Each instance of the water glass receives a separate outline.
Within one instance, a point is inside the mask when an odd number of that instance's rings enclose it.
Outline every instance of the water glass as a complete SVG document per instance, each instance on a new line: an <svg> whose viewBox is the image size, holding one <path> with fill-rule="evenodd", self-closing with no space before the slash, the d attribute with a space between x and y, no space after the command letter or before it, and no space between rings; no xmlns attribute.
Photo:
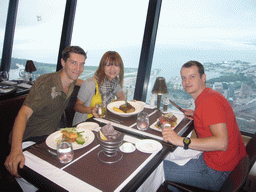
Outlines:
<svg viewBox="0 0 256 192"><path fill-rule="evenodd" d="M74 156L74 153L73 148L71 143L66 141L60 141L59 143L58 141L57 148L57 153L58 159L59 159L61 163L68 163L72 161Z"/></svg>
<svg viewBox="0 0 256 192"><path fill-rule="evenodd" d="M148 113L144 112L140 112L139 114L138 112L137 119L137 128L142 131L144 131L148 129L149 123L149 117Z"/></svg>
<svg viewBox="0 0 256 192"><path fill-rule="evenodd" d="M106 107L102 104L97 104L96 106L98 115L102 118L105 116L106 112Z"/></svg>

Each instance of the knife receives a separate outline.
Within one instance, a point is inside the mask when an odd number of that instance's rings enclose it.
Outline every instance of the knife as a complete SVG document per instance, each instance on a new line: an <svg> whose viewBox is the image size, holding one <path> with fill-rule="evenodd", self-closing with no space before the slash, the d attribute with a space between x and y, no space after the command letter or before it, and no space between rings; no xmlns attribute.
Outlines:
<svg viewBox="0 0 256 192"><path fill-rule="evenodd" d="M33 145L32 147L43 154L52 158L58 160L57 155L58 154L50 150L40 146L36 144L37 145Z"/></svg>
<svg viewBox="0 0 256 192"><path fill-rule="evenodd" d="M183 109L171 100L169 98L170 103L178 109L183 113L186 111Z"/></svg>
<svg viewBox="0 0 256 192"><path fill-rule="evenodd" d="M123 122L120 120L118 120L111 117L105 116L104 119L108 120L121 124Z"/></svg>

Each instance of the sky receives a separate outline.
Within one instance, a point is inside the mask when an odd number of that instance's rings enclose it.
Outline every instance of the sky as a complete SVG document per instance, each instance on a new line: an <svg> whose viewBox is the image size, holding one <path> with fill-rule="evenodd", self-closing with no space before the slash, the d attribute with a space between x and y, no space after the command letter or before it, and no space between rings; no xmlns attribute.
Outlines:
<svg viewBox="0 0 256 192"><path fill-rule="evenodd" d="M159 24L156 42L156 50L160 51L165 49L172 50L235 50L254 50L256 39L255 23L256 17L256 2L251 0L163 0L162 4ZM112 50L118 50L127 62L136 67L138 63L143 36L148 5L148 0L96 0L92 1L86 0L78 0L72 40L72 44L81 45L92 59L89 63L96 65L105 51ZM57 54L59 48L65 4L65 0L20 0L15 35L13 57L37 60L43 62L55 63L57 59ZM8 0L1 0L0 5L0 51L2 50L7 10L8 6Z"/></svg>

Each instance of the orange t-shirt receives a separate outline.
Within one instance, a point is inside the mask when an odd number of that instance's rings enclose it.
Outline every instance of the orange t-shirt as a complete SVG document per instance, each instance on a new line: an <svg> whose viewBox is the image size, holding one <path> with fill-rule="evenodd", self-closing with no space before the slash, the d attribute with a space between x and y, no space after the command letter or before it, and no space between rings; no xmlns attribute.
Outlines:
<svg viewBox="0 0 256 192"><path fill-rule="evenodd" d="M212 136L209 126L220 123L226 123L227 127L228 135L228 147L226 151L210 151L204 152L203 156L205 161L207 165L213 169L220 171L232 171L242 158L246 155L246 151L239 128L237 124L236 118L232 108L228 101L222 94L209 88L205 88L195 101L194 123L195 129L197 133L199 138L202 138Z"/></svg>

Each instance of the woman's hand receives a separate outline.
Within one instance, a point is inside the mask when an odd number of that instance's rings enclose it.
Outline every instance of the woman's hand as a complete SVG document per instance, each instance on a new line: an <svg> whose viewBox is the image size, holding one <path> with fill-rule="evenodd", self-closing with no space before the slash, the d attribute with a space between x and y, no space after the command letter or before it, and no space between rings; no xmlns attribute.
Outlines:
<svg viewBox="0 0 256 192"><path fill-rule="evenodd" d="M100 118L100 117L97 112L98 111L96 107L93 107L91 111L94 117L99 118Z"/></svg>

